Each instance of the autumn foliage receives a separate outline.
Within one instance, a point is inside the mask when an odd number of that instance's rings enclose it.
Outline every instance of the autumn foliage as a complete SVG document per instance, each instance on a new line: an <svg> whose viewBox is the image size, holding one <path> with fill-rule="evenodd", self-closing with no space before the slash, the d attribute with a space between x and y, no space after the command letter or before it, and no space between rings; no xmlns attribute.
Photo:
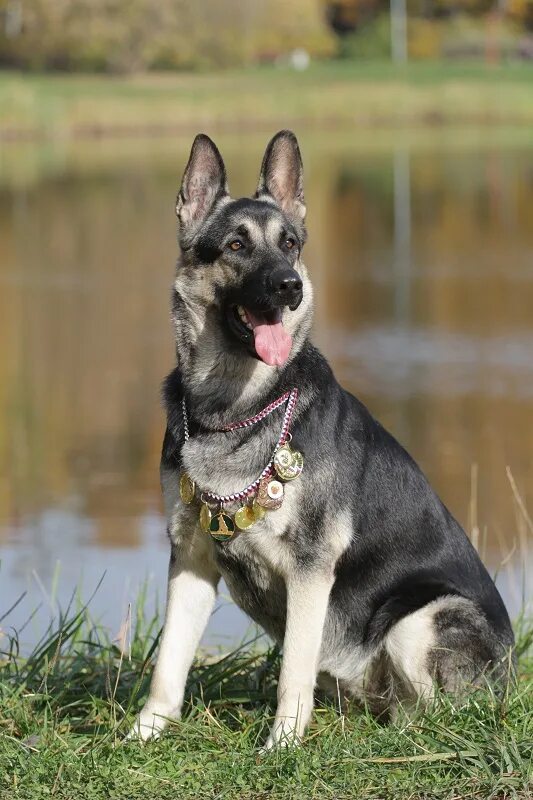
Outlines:
<svg viewBox="0 0 533 800"><path fill-rule="evenodd" d="M126 72L147 69L195 69L252 64L286 55L296 48L303 48L313 56L331 55L335 49L334 35L328 27L322 7L317 0L291 0L290 5L280 0L209 0L89 0L0 0L0 64L38 69L91 70Z"/></svg>

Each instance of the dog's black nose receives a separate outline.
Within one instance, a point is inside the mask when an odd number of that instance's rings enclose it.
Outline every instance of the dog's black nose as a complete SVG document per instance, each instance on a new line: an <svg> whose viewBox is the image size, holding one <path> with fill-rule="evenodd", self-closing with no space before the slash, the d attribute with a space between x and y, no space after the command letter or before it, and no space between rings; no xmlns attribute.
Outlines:
<svg viewBox="0 0 533 800"><path fill-rule="evenodd" d="M283 303L292 307L295 303L299 304L301 297L303 284L301 279L297 273L291 269L282 269L273 271L270 277L270 282L272 289Z"/></svg>

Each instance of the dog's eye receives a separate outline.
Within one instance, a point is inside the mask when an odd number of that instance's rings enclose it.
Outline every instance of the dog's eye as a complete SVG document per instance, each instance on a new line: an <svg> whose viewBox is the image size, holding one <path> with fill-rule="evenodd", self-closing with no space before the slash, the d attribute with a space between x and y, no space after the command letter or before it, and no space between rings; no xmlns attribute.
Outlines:
<svg viewBox="0 0 533 800"><path fill-rule="evenodd" d="M296 242L295 241L292 237L288 237L285 241L285 244L286 248L290 250L291 249L295 246Z"/></svg>
<svg viewBox="0 0 533 800"><path fill-rule="evenodd" d="M229 243L229 247L234 251L236 251L240 250L244 247L243 243L239 240L233 240L233 241Z"/></svg>

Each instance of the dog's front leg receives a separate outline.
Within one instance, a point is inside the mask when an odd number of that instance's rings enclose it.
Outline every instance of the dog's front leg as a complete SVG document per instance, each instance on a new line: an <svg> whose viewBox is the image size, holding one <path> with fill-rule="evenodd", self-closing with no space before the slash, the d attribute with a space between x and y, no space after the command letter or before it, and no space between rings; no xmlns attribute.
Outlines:
<svg viewBox="0 0 533 800"><path fill-rule="evenodd" d="M197 531L191 536L183 537L178 545L172 545L169 570L166 613L159 653L152 680L149 696L130 734L130 738L140 738L145 740L160 733L167 724L167 718L179 718L183 701L186 680L195 652L213 609L219 577L206 536Z"/></svg>
<svg viewBox="0 0 533 800"><path fill-rule="evenodd" d="M287 582L287 616L283 650L283 658L278 687L278 705L275 720L264 749L299 741L312 715L314 691L317 674L318 662L330 592L333 582L333 575L318 573L293 576Z"/></svg>

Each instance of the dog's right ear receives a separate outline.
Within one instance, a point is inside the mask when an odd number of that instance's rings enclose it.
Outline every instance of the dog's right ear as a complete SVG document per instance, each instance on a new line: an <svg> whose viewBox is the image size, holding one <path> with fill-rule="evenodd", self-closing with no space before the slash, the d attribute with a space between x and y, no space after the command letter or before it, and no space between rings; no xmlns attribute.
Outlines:
<svg viewBox="0 0 533 800"><path fill-rule="evenodd" d="M196 231L217 201L228 194L225 166L219 150L211 139L206 134L198 134L193 143L189 159L183 176L182 183L176 202L176 213L184 233L190 234Z"/></svg>
<svg viewBox="0 0 533 800"><path fill-rule="evenodd" d="M303 223L306 212L303 187L303 164L297 140L293 132L288 130L282 130L277 133L268 144L264 155L255 197L260 198L265 195L272 197L281 208L297 222Z"/></svg>

